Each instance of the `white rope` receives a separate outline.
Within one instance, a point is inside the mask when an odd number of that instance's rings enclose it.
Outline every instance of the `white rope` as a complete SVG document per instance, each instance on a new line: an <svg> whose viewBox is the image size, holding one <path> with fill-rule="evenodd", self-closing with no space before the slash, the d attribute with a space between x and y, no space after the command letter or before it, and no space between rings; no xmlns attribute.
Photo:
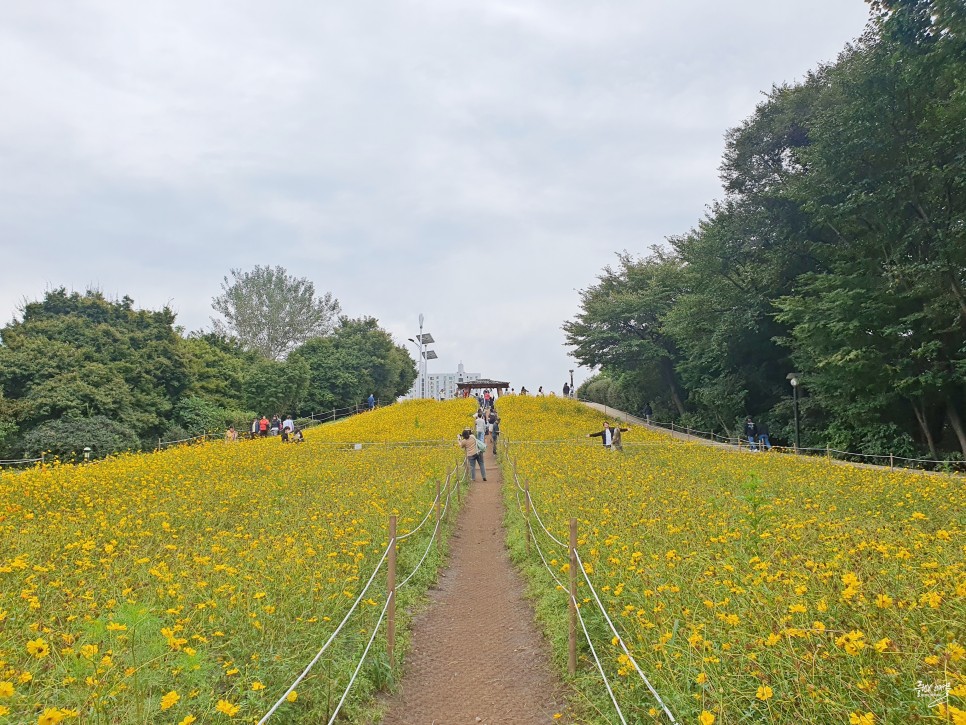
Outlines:
<svg viewBox="0 0 966 725"><path fill-rule="evenodd" d="M425 550L422 557L414 569L397 587L397 589L407 584L415 575L419 570L427 557L437 536L445 514L448 508L450 499L452 492L451 488L447 496L446 503L437 522L432 535L429 539Z"/></svg>
<svg viewBox="0 0 966 725"><path fill-rule="evenodd" d="M332 724L336 718L345 700L349 693L370 649L376 635L385 615L389 605L393 598L390 594L387 598L379 618L373 629L372 634L350 680L331 717L328 721L328 725Z"/></svg>
<svg viewBox="0 0 966 725"><path fill-rule="evenodd" d="M0 465L17 465L29 463L40 462L44 460L43 456L38 458L24 459L14 459L0 460Z"/></svg>
<svg viewBox="0 0 966 725"><path fill-rule="evenodd" d="M432 513L439 498L439 494L437 494L427 512L421 523L409 532L403 535L397 535L397 541L402 541L417 533L428 520Z"/></svg>
<svg viewBox="0 0 966 725"><path fill-rule="evenodd" d="M671 724L677 722L669 709L643 672L627 648L623 639L616 629L611 619L607 613L588 575L580 558L579 553L575 550L576 558L580 569L600 610L624 653L628 658L643 681L649 690L670 720Z"/></svg>
<svg viewBox="0 0 966 725"><path fill-rule="evenodd" d="M563 548L569 549L569 545L559 540L551 534L541 519L536 507L534 506L531 497L531 511L548 537L558 545Z"/></svg>
<svg viewBox="0 0 966 725"><path fill-rule="evenodd" d="M575 611L581 624L585 637L596 664L597 668L601 675L612 702L620 718L621 723L625 725L627 722L617 701L592 642L585 623L575 598L569 597L575 606Z"/></svg>
<svg viewBox="0 0 966 725"><path fill-rule="evenodd" d="M263 725L285 700L288 696L307 675L346 623L361 601L389 553L390 548L395 542L391 540L373 571L368 581L347 613L336 629L332 633L323 646L299 676L266 714L259 720L258 725Z"/></svg>
<svg viewBox="0 0 966 725"><path fill-rule="evenodd" d="M547 570L556 583L558 587L566 593L567 589L557 577L555 573L547 561L540 547L532 527L527 524L528 528L533 536L533 542L544 565ZM518 505L522 513L523 509L520 499L519 491L517 494Z"/></svg>

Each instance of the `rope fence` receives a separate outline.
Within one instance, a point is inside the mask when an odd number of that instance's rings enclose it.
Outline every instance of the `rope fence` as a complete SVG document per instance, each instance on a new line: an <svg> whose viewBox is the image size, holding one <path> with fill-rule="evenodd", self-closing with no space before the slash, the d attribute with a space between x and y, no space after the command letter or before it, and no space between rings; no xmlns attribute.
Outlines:
<svg viewBox="0 0 966 725"><path fill-rule="evenodd" d="M557 589L567 593L569 613L568 670L572 676L577 673L576 634L578 621L596 668L601 677L608 695L620 721L623 725L627 722L590 635L576 595L578 569L582 575L604 620L624 654L658 705L673 725L678 722L670 709L643 671L609 616L579 555L576 518L570 518L570 543L566 544L556 537L548 530L532 500L527 479L522 486L514 462L512 467L518 508L524 519L525 529L526 551L529 556L532 544L546 570L556 584ZM548 540L561 549L567 549L570 559L569 572L569 585L565 585L548 562L531 519L538 521L539 529ZM504 461L509 461L510 443L508 439L503 451Z"/></svg>
<svg viewBox="0 0 966 725"><path fill-rule="evenodd" d="M900 468L946 472L966 473L966 460L944 460L925 458L904 457L891 453L872 454L844 451L827 446L823 448L806 447L768 446L768 450L799 455L822 456L848 462L869 462L868 465L888 466L891 471ZM760 443L751 444L747 439L740 436L722 435L714 431L706 431L670 422L663 422L652 419L648 421L611 408L613 417L640 425L663 429L690 437L700 438L724 445L755 451L762 451ZM645 445L624 441L623 446ZM578 402L589 403L594 401L579 400ZM606 415L608 406L604 405Z"/></svg>
<svg viewBox="0 0 966 725"><path fill-rule="evenodd" d="M9 466L26 465L36 463L43 463L45 460L45 456L41 456L34 458L12 459L4 459L0 460L0 466Z"/></svg>
<svg viewBox="0 0 966 725"><path fill-rule="evenodd" d="M436 495L421 522L407 534L397 535L397 515L389 516L389 541L367 582L339 624L312 659L281 696L259 721L257 725L264 725L286 701L289 696L308 675L325 652L334 641L365 598L382 568L386 563L386 595L380 615L372 630L363 652L337 704L328 721L329 725L334 722L342 708L367 658L381 626L386 620L386 649L391 667L395 666L395 608L398 589L407 585L421 569L435 543L438 550L441 546L440 530L444 520L448 517L454 491L459 499L461 487L465 480L465 471L458 473L461 466L457 465L446 477L445 483L436 482ZM435 511L436 517L435 526L420 559L408 576L396 585L396 559L398 543L416 534L429 520Z"/></svg>

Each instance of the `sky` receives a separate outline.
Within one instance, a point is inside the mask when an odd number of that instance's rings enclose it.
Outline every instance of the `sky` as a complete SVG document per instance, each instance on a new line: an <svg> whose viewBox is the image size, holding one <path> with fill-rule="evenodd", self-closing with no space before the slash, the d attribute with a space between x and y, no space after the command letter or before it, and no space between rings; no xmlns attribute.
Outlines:
<svg viewBox="0 0 966 725"><path fill-rule="evenodd" d="M403 345L418 332L421 312L439 358L429 362L429 373L465 370L531 389L560 390L571 368L577 385L590 374L569 356L561 326L579 312L579 295L624 249L637 256L694 226L722 191L718 174L725 132L749 116L772 85L795 82L861 34L869 14L863 0L676 0L491 0L355 0L351 2L217 0L14 2L0 3L0 269L0 325L17 317L19 305L54 288L97 289L116 299L128 294L141 309L173 308L186 331L211 328L211 302L230 270L279 265L335 296L349 317L373 316Z"/></svg>

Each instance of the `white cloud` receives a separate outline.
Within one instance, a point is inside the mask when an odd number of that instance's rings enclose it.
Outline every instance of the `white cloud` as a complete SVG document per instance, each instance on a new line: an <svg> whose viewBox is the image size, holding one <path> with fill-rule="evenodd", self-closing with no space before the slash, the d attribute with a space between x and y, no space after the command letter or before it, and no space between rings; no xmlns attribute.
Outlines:
<svg viewBox="0 0 966 725"><path fill-rule="evenodd" d="M152 308L171 302L189 329L206 325L222 277L230 268L276 263L334 293L350 315L373 315L397 335L414 334L417 314L424 311L439 342L438 370L458 364L534 388L558 389L569 366L559 325L577 311L577 288L588 286L619 249L639 252L694 225L719 189L717 173L725 129L748 116L770 85L798 78L861 32L867 10L862 0L817 0L806 9L791 0L639 2L412 0L319 4L302 0L134 3L117 0L79 0L71 4L9 3L0 7L0 66L16 70L0 76L0 303L9 318L22 297L37 298L48 286L98 287Z"/></svg>

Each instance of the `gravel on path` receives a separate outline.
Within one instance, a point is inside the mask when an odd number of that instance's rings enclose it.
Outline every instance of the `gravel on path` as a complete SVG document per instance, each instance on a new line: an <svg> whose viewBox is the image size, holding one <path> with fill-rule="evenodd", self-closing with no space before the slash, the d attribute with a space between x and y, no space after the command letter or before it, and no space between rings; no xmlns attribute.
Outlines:
<svg viewBox="0 0 966 725"><path fill-rule="evenodd" d="M565 687L550 665L549 645L537 629L532 608L524 596L525 584L510 562L505 544L504 509L501 492L504 481L490 446L484 457L488 480L472 482L450 543L450 566L442 572L438 587L431 592L431 604L414 621L411 650L406 655L399 692L387 698L383 725L486 723L550 723L570 721L566 714Z"/></svg>

